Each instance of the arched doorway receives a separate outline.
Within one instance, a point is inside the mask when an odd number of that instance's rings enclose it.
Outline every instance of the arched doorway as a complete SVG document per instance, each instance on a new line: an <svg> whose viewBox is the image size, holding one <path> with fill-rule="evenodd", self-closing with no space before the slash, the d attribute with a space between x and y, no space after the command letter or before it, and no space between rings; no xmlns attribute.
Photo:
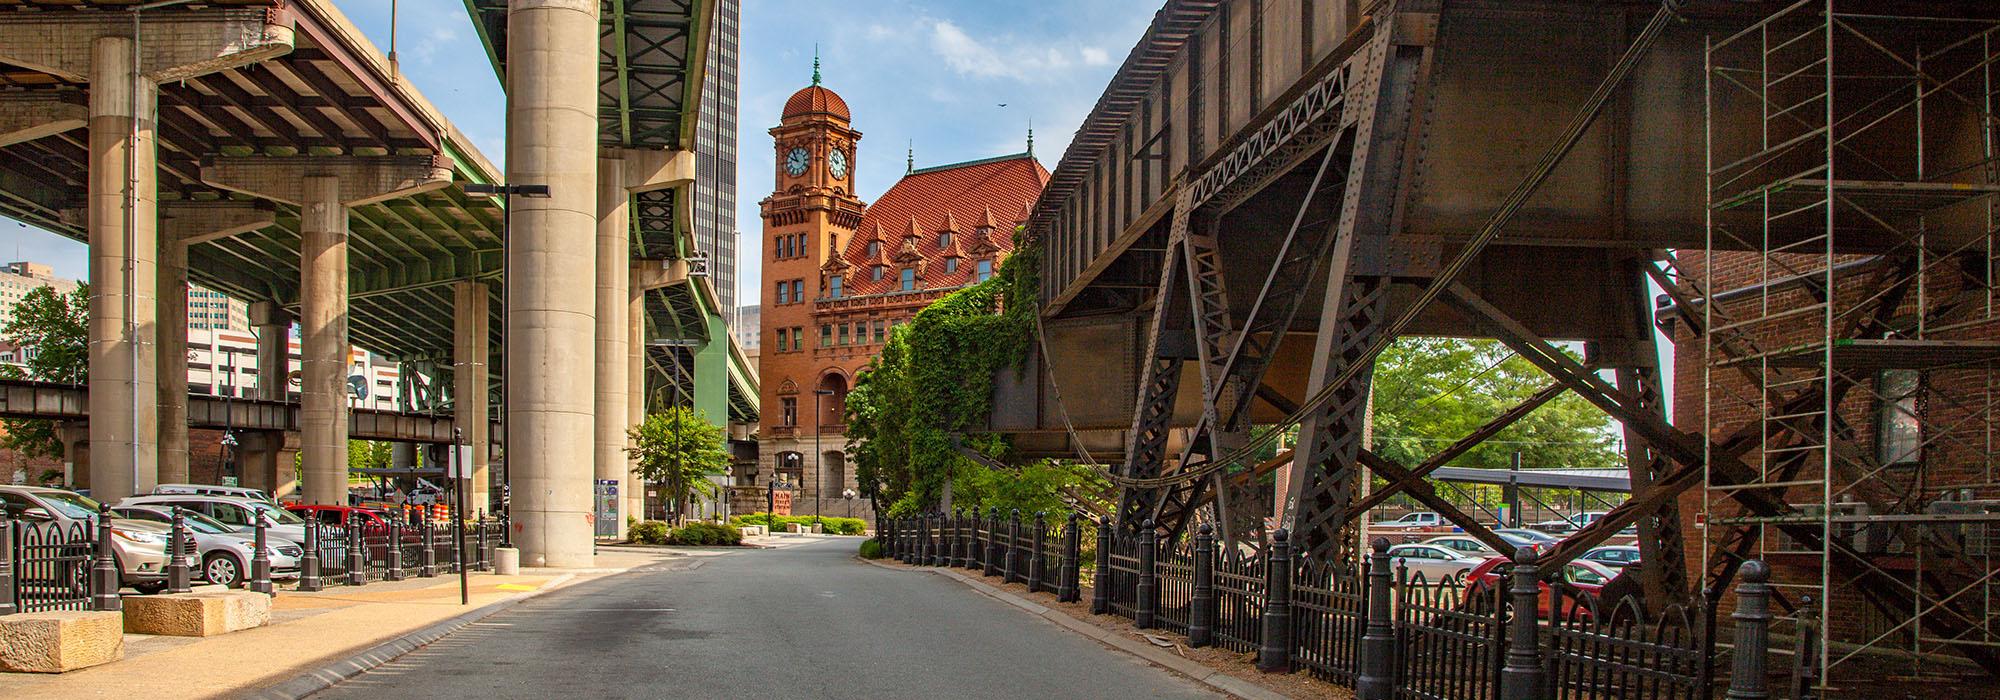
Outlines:
<svg viewBox="0 0 2000 700"><path fill-rule="evenodd" d="M849 389L847 377L838 371L829 371L820 378L816 388L815 400L818 412L814 426L829 432L843 432L845 417L844 402Z"/></svg>

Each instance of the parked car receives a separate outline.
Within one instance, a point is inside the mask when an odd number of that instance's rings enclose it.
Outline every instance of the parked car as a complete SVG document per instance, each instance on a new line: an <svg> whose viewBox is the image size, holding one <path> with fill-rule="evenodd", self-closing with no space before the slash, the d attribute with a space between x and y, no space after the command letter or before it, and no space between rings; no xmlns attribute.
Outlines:
<svg viewBox="0 0 2000 700"><path fill-rule="evenodd" d="M236 587L248 579L254 555L254 537L242 534L222 522L196 512L183 510L183 519L195 544L194 576L227 587ZM274 579L289 579L298 577L303 551L298 545L280 540L267 543L266 552ZM172 508L155 506L119 506L113 508L113 513L122 517L166 524L171 532Z"/></svg>
<svg viewBox="0 0 2000 700"><path fill-rule="evenodd" d="M157 485L151 493L157 495L199 495L222 496L258 500L273 503L278 503L269 494L259 489L230 486L199 484L172 483Z"/></svg>
<svg viewBox="0 0 2000 700"><path fill-rule="evenodd" d="M1532 528L1547 533L1558 535L1563 535L1574 532L1588 526L1604 515L1604 511L1587 511L1575 516L1546 521L1532 525Z"/></svg>
<svg viewBox="0 0 2000 700"><path fill-rule="evenodd" d="M95 525L100 506L96 501L74 492L55 488L0 485L0 506L5 508L10 518L24 522L25 527L55 529L83 528L85 538L79 545L94 551ZM166 559L167 529L154 523L111 517L113 553L121 573L121 584L149 594L164 590L166 583Z"/></svg>
<svg viewBox="0 0 2000 700"><path fill-rule="evenodd" d="M1494 556L1500 554L1483 541L1469 535L1448 535L1426 539L1421 543L1447 547L1461 553L1479 556ZM1500 538L1516 548L1525 546L1538 548L1543 545L1539 542L1515 535L1507 534L1495 531Z"/></svg>
<svg viewBox="0 0 2000 700"><path fill-rule="evenodd" d="M1581 555L1582 559L1593 561L1613 569L1620 569L1639 565L1641 561L1640 547L1629 545L1608 545L1594 548Z"/></svg>
<svg viewBox="0 0 2000 700"><path fill-rule="evenodd" d="M256 517L261 514L269 517L272 524L267 531L267 536L274 540L283 540L302 547L305 541L304 520L297 515L273 503L235 497L169 494L135 496L124 499L118 505L168 507L179 506L184 509L201 513L221 522L240 533L254 533Z"/></svg>
<svg viewBox="0 0 2000 700"><path fill-rule="evenodd" d="M1407 567L1412 575L1421 574L1431 583L1452 576L1463 578L1486 558L1481 556L1465 553L1442 546L1427 544L1404 544L1391 547L1387 552L1394 566Z"/></svg>
<svg viewBox="0 0 2000 700"><path fill-rule="evenodd" d="M1565 564L1559 582L1559 589L1572 593L1579 592L1599 597L1607 585L1617 576L1617 572L1597 562L1579 559ZM1506 587L1509 582L1503 580L1503 572L1511 570L1511 560L1503 557L1495 557L1480 563L1467 576L1474 584L1468 587L1468 596L1489 595L1490 587ZM1539 582L1538 610L1543 619L1548 619L1553 609L1564 615L1571 614L1575 607L1574 595L1558 595L1557 590L1550 587L1549 580ZM1559 607L1553 602L1557 599L1562 600Z"/></svg>
<svg viewBox="0 0 2000 700"><path fill-rule="evenodd" d="M1546 546L1559 542L1561 538L1538 530L1527 528L1507 528L1494 531L1503 536L1511 536Z"/></svg>
<svg viewBox="0 0 2000 700"><path fill-rule="evenodd" d="M285 509L304 518L316 518L322 524L342 527L355 524L368 528L387 528L389 515L380 509L352 506L293 504L284 504Z"/></svg>

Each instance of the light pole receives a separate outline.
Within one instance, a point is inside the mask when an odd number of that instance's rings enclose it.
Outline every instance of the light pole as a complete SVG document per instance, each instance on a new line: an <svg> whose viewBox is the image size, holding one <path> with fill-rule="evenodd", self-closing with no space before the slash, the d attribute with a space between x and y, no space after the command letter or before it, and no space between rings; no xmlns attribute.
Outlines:
<svg viewBox="0 0 2000 700"><path fill-rule="evenodd" d="M853 489L849 488L843 490L842 495L847 507L846 512L846 516L852 518L852 507L854 499L857 497L857 492Z"/></svg>
<svg viewBox="0 0 2000 700"><path fill-rule="evenodd" d="M819 526L822 509L823 477L823 455L821 449L821 433L824 426L821 397L835 395L834 390L822 389L815 389L814 412L815 480L815 527Z"/></svg>
<svg viewBox="0 0 2000 700"><path fill-rule="evenodd" d="M502 223L503 259L511 243L511 197L517 195L530 198L550 198L550 187L545 184L511 184L465 183L461 190L470 195L500 196L502 206ZM506 529L503 533L503 546L511 547L509 532L512 528L511 513L511 473L510 460L502 459L501 472L503 490L502 511L506 516ZM506 380L508 353L501 352L500 371L502 376L500 409L501 419L504 425L510 394ZM503 292L508 287L510 268L503 264L501 272ZM501 300L501 315L504 320L507 315L507 305L511 295L503 294Z"/></svg>

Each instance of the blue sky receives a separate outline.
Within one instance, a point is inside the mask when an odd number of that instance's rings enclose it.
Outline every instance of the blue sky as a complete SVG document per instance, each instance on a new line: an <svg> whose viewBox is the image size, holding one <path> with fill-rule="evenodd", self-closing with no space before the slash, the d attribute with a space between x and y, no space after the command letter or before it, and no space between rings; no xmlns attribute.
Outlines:
<svg viewBox="0 0 2000 700"><path fill-rule="evenodd" d="M1071 136L1161 3L1157 0L1020 0L1004 3L964 0L743 0L739 162L740 298L757 299L761 228L756 205L772 188L775 163L766 129L776 124L784 99L810 82L812 58L817 43L825 85L841 94L853 111L856 128L863 132L856 169L861 196L872 201L904 173L905 151L913 144L918 167L1020 152L1032 119L1038 156L1052 169ZM502 92L461 1L455 0L405 0L397 5L396 47L402 72L495 163L504 162ZM85 249L80 243L12 222L0 222L0 255L52 263L60 275L81 278L85 273ZM337 5L385 52L390 48L390 0L337 0Z"/></svg>

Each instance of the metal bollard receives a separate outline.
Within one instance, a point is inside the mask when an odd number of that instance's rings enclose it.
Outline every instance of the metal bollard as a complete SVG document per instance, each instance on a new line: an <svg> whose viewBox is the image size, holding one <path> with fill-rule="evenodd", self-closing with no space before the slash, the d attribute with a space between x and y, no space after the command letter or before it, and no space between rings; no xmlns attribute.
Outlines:
<svg viewBox="0 0 2000 700"><path fill-rule="evenodd" d="M428 509L420 509L419 514L419 526L421 530L421 544L418 576L424 578L434 577L438 575L437 559L434 543L434 532L430 521Z"/></svg>
<svg viewBox="0 0 2000 700"><path fill-rule="evenodd" d="M477 557L475 571L485 572L491 570L491 563L488 558L486 533L487 523L487 515L482 509L477 515L476 540Z"/></svg>
<svg viewBox="0 0 2000 700"><path fill-rule="evenodd" d="M261 513L256 516L253 544L254 548L251 564L251 577L249 581L250 590L268 595L275 595L275 589L271 577L271 565L269 553L268 535L269 517Z"/></svg>
<svg viewBox="0 0 2000 700"><path fill-rule="evenodd" d="M1034 536L1032 542L1032 550L1028 566L1028 575L1027 588L1030 593L1043 590L1046 565L1045 548L1045 539L1047 532L1046 513L1038 511L1035 516L1034 525Z"/></svg>
<svg viewBox="0 0 2000 700"><path fill-rule="evenodd" d="M1766 665L1769 651L1770 603L1771 592L1769 567L1762 560L1749 560L1742 565L1740 573L1742 581L1736 589L1737 605L1731 617L1736 623L1733 667L1729 686L1725 696L1730 700L1768 700L1771 696L1769 691Z"/></svg>
<svg viewBox="0 0 2000 700"><path fill-rule="evenodd" d="M122 611L122 601L119 591L121 584L121 572L116 562L110 522L110 505L100 503L100 510L96 519L97 533L94 562L91 570L90 585L91 609L95 611Z"/></svg>
<svg viewBox="0 0 2000 700"><path fill-rule="evenodd" d="M935 515L939 536L939 547L934 551L931 561L931 566L948 566L951 561L950 549L955 545L955 538L951 537L952 533L950 517L948 513L940 511Z"/></svg>
<svg viewBox="0 0 2000 700"><path fill-rule="evenodd" d="M1020 512L1017 508L1012 510L1008 524L1007 546L1003 554L1002 573L1002 583L1012 583L1017 577L1018 543L1020 539Z"/></svg>
<svg viewBox="0 0 2000 700"><path fill-rule="evenodd" d="M168 562L167 566L168 582L166 593L186 593L191 591L189 558L193 549L183 512L178 505L171 508L171 521L168 546Z"/></svg>
<svg viewBox="0 0 2000 700"><path fill-rule="evenodd" d="M1391 611L1393 579L1391 557L1387 554L1390 544L1387 539L1378 537L1371 543L1372 551L1366 574L1366 626L1361 642L1361 655L1356 683L1358 700L1392 700L1395 692L1395 663L1396 643Z"/></svg>
<svg viewBox="0 0 2000 700"><path fill-rule="evenodd" d="M403 558L401 518L392 518L389 523L386 538L387 549L385 553L387 566L384 576L384 580L391 581L401 581L407 578Z"/></svg>
<svg viewBox="0 0 2000 700"><path fill-rule="evenodd" d="M346 555L347 565L345 584L352 586L363 586L367 580L367 561L364 533L364 525L352 524L345 528L345 535L348 542Z"/></svg>
<svg viewBox="0 0 2000 700"><path fill-rule="evenodd" d="M1211 644L1218 603L1214 586L1214 575L1216 548L1212 525L1204 523L1198 529L1194 540L1192 582L1187 634L1189 647L1202 647Z"/></svg>
<svg viewBox="0 0 2000 700"><path fill-rule="evenodd" d="M1273 533L1265 575L1265 603L1262 619L1262 641L1256 666L1260 671L1272 673L1288 673L1291 669L1292 631L1290 608L1290 594L1293 565L1288 530L1281 528Z"/></svg>
<svg viewBox="0 0 2000 700"><path fill-rule="evenodd" d="M968 509L967 517L970 536L965 566L969 569L983 569L984 546L985 536L983 529L983 521L980 517L977 509Z"/></svg>
<svg viewBox="0 0 2000 700"><path fill-rule="evenodd" d="M1158 576L1157 567L1158 535L1155 522L1148 520L1142 524L1138 539L1139 543L1137 567L1138 571L1135 595L1134 625L1142 630L1155 627L1155 618L1158 605Z"/></svg>
<svg viewBox="0 0 2000 700"><path fill-rule="evenodd" d="M999 541L1000 532L999 527L1000 522L998 507L993 507L989 509L988 528L989 533L984 562L983 575L989 577L998 575L1001 571L1000 562L1001 553Z"/></svg>
<svg viewBox="0 0 2000 700"><path fill-rule="evenodd" d="M933 513L924 513L920 518L922 536L921 540L922 544L916 562L918 566L929 566L935 556L938 543Z"/></svg>
<svg viewBox="0 0 2000 700"><path fill-rule="evenodd" d="M1816 700L1820 666L1819 653L1819 625L1814 616L1814 601L1811 595L1803 595L1799 598L1797 632L1795 639L1790 697L1796 700Z"/></svg>
<svg viewBox="0 0 2000 700"><path fill-rule="evenodd" d="M304 529L306 541L302 552L300 565L301 569L297 590L304 592L317 592L325 589L321 577L321 564L318 552L321 535L321 526L316 513L307 516Z"/></svg>
<svg viewBox="0 0 2000 700"><path fill-rule="evenodd" d="M1075 602L1079 600L1080 572L1080 526L1081 518L1079 514L1071 512L1066 521L1063 536L1063 553L1061 559L1057 597L1059 602Z"/></svg>
<svg viewBox="0 0 2000 700"><path fill-rule="evenodd" d="M1541 661L1537 628L1538 608L1540 593L1538 568L1535 551L1529 547L1519 547L1513 557L1514 565L1510 594L1512 605L1506 662L1501 672L1500 685L1500 700L1535 700L1544 696L1545 672Z"/></svg>
<svg viewBox="0 0 2000 700"><path fill-rule="evenodd" d="M4 508L0 508L0 616L11 615L19 612L15 574L13 567L14 545L14 524L9 518Z"/></svg>
<svg viewBox="0 0 2000 700"><path fill-rule="evenodd" d="M1107 614L1110 609L1110 552L1115 539L1115 533L1109 517L1099 522L1095 558L1095 577L1090 611L1094 614Z"/></svg>

